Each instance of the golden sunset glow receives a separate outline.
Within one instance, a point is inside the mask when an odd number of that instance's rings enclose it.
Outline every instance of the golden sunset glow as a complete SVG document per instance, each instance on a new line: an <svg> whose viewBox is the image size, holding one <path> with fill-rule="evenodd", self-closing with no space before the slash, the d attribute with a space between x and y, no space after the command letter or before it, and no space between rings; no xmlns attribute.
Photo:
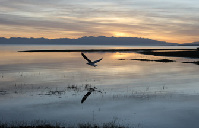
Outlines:
<svg viewBox="0 0 199 128"><path fill-rule="evenodd" d="M137 55L136 53L130 53L132 54L125 53L121 53L117 52L117 53L112 54L111 58L114 59L127 59L129 57L133 57Z"/></svg>
<svg viewBox="0 0 199 128"><path fill-rule="evenodd" d="M115 32L114 35L116 37L132 37L132 35L127 33L125 33Z"/></svg>

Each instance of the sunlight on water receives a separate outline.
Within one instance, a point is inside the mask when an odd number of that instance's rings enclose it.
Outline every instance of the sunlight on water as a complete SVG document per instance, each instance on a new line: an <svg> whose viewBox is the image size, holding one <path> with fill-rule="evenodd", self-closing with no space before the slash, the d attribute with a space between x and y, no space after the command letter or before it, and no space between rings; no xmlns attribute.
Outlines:
<svg viewBox="0 0 199 128"><path fill-rule="evenodd" d="M169 121L170 117L176 119L176 126L182 126L178 124L177 117L172 111L176 110L176 114L180 114L183 119L187 119L186 114L182 114L178 107L184 111L188 111L196 105L196 101L199 93L199 70L198 65L180 63L183 61L192 59L184 58L143 55L138 53L121 53L117 52L109 53L83 53L92 61L104 58L99 62L95 64L99 65L95 67L85 64L88 63L79 52L73 53L40 53L16 52L22 50L32 49L32 47L22 46L4 46L0 52L0 99L1 103L0 108L0 117L2 121L29 121L38 119L75 124L77 122L83 122L100 123L117 119L120 124L140 124L151 127L156 122L155 118L159 120L156 126L164 124L164 120ZM176 62L165 63L157 62L148 62L131 59L150 59L154 60L161 59L169 59L176 60ZM86 100L82 105L80 101L87 92L89 88L93 88L97 88ZM34 46L34 48L45 49L45 46ZM168 111L160 111L163 107ZM167 113L164 118L160 115ZM54 48L51 46L46 49ZM56 48L61 49L58 45ZM192 111L199 111L195 109ZM154 118L148 118L149 116Z"/></svg>

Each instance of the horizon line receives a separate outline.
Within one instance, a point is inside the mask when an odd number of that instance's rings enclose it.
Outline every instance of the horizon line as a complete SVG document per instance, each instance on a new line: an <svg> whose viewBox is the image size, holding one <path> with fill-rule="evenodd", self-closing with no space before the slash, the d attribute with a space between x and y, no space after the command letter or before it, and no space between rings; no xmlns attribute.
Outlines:
<svg viewBox="0 0 199 128"><path fill-rule="evenodd" d="M125 37L119 36L120 37L114 36L83 36L76 38L66 38L68 37L60 38L53 38L39 37L24 37L20 36L22 37L0 37L1 38L11 39L12 38L23 38L32 39L30 38L37 39L46 39L50 40L59 39L80 39L86 37L92 37L96 38L99 37L112 38L112 37L117 38L136 38L147 39L157 41L169 43L172 43L170 42L169 42L161 40L157 40L149 38L139 37L132 37L128 36L130 37L127 37L123 36ZM196 40L195 42L197 42Z"/></svg>
<svg viewBox="0 0 199 128"><path fill-rule="evenodd" d="M40 37L25 37L19 36L21 37L17 37L13 36L15 37L0 37L0 39L3 38L8 39L15 38L19 38L34 39L46 39L50 40L63 39L76 39L87 38L91 37L89 38L96 38L100 37L109 38L134 38L147 39L156 41L168 43L175 44L188 44L186 43L177 43L169 42L161 40L151 39L152 38L138 37L132 37L128 36L130 37L127 37L123 36L125 37L119 36L120 37L116 36L83 36L76 38L66 38L68 37L60 38L54 38ZM188 42L191 43L199 42L199 41L196 41L192 42Z"/></svg>

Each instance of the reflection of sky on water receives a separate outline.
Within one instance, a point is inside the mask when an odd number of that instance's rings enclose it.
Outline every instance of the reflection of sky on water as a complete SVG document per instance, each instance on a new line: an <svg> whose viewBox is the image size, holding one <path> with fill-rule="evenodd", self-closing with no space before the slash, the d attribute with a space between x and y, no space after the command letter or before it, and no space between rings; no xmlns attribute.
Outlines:
<svg viewBox="0 0 199 128"><path fill-rule="evenodd" d="M199 70L197 65L180 63L184 60L188 60L190 59L147 56L135 53L84 53L92 60L93 60L103 57L103 60L97 63L97 67L88 66L80 53L30 53L16 52L12 50L10 51L2 51L0 55L0 91L6 91L6 95L0 92L0 99L1 103L0 108L0 115L3 120L33 120L37 119L55 121L71 122L75 119L80 122L93 122L97 120L97 122L111 121L116 117L126 123L132 122L131 118L133 118L135 122L133 123L143 123L144 126L151 125L155 120L149 119L143 115L142 111L144 111L147 116L151 115L155 118L161 116L161 107L167 106L163 112L166 113L169 111L170 115L160 118L160 122L166 119L168 122L170 117L174 116L177 121L177 116L171 112L179 107L180 108L186 111L195 106L195 100L197 97L199 91L198 82ZM96 87L104 93L93 93L84 104L80 104L81 98L87 93L83 89L79 92L66 89L70 85L76 85L82 88L86 84L91 84L92 87ZM177 62L169 63L147 62L138 61L129 59L165 59L165 58L177 60ZM50 91L62 91L66 91L60 95L45 95ZM149 112L157 107L157 110L154 114ZM191 102L189 95L196 95L191 97ZM177 110L178 115L181 111ZM143 107L149 105L149 108ZM117 60L119 59L126 59L124 60ZM193 111L199 112L194 109ZM180 115L184 117L186 115Z"/></svg>

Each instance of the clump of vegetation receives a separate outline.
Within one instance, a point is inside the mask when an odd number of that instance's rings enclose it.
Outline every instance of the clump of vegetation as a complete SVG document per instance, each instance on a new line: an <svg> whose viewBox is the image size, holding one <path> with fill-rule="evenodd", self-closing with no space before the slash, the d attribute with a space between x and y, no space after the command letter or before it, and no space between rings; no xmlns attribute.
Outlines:
<svg viewBox="0 0 199 128"><path fill-rule="evenodd" d="M43 121L34 121L30 123L31 122L26 122L22 121L20 122L5 123L0 122L0 128L65 128L63 127L62 127L58 124L53 125L47 122Z"/></svg>
<svg viewBox="0 0 199 128"><path fill-rule="evenodd" d="M79 124L79 127L77 128L127 128L127 127L119 125L120 124L116 124L113 122L109 122L111 123L104 123L101 127L100 125L87 123L88 124Z"/></svg>
<svg viewBox="0 0 199 128"><path fill-rule="evenodd" d="M29 125L25 126L17 126L13 125L9 126L5 124L1 125L0 124L0 128L64 128L64 127L49 125L45 125L31 126L27 126Z"/></svg>
<svg viewBox="0 0 199 128"><path fill-rule="evenodd" d="M0 95L4 95L7 94L7 91L3 90L0 90Z"/></svg>
<svg viewBox="0 0 199 128"><path fill-rule="evenodd" d="M72 90L78 92L82 89L76 85L68 85L67 89L70 90Z"/></svg>

